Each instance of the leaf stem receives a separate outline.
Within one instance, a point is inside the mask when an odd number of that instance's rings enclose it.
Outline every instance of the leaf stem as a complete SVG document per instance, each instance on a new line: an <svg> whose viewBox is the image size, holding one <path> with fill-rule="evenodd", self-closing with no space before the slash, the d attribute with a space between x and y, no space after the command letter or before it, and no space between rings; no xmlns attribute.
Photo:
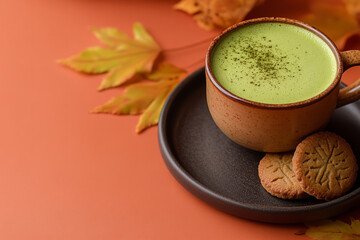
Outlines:
<svg viewBox="0 0 360 240"><path fill-rule="evenodd" d="M210 37L212 38L205 39L198 42L197 42L183 46L174 48L163 49L163 52L174 52L184 50L188 50L194 47L200 46L201 45L205 43L209 43L214 37Z"/></svg>

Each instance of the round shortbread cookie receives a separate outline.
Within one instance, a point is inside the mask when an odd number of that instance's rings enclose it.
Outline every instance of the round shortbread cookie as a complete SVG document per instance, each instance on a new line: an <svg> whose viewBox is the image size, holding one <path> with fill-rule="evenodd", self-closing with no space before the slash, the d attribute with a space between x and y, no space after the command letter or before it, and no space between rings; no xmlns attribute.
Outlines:
<svg viewBox="0 0 360 240"><path fill-rule="evenodd" d="M292 169L292 161L293 153L269 153L264 156L259 163L258 168L258 172L261 183L264 188L268 192L272 195L284 199L298 199L306 197L307 195L302 189Z"/></svg>
<svg viewBox="0 0 360 240"><path fill-rule="evenodd" d="M297 147L293 157L293 168L297 178L303 190L307 193L319 199L330 200L340 196L350 190L356 180L358 168L355 156L354 155L349 144L342 137L330 132L319 132L304 139Z"/></svg>

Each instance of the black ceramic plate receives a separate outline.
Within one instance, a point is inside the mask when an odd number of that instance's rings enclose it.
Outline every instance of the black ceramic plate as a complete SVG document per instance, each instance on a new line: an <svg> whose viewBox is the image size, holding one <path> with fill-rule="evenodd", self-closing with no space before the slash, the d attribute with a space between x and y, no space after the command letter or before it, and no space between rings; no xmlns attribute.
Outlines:
<svg viewBox="0 0 360 240"><path fill-rule="evenodd" d="M353 188L344 196L328 202L317 200L312 197L301 200L282 200L268 194L262 187L258 177L257 166L264 153L253 151L242 147L229 140L217 127L213 121L207 107L205 89L205 75L203 67L186 78L174 91L167 100L161 115L159 125L159 143L163 158L170 172L181 185L194 195L211 205L225 212L240 217L260 221L278 223L287 223L304 222L326 218L345 212L357 206L360 200L360 176ZM328 129L344 137L351 145L358 160L360 159L360 103L359 101L336 110L330 123Z"/></svg>

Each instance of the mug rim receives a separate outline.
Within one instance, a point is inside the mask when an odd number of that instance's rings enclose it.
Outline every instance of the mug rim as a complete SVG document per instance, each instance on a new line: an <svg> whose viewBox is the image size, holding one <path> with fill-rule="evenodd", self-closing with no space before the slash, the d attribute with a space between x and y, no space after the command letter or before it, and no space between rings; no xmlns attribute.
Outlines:
<svg viewBox="0 0 360 240"><path fill-rule="evenodd" d="M260 108L273 109L280 109L297 108L306 106L314 103L321 100L332 92L336 87L339 83L343 70L343 64L341 56L339 51L335 44L332 40L319 30L314 27L300 21L292 19L287 18L275 17L263 17L261 18L256 18L242 21L229 27L216 37L212 40L206 54L205 65L205 70L211 83L224 95L231 99L244 104ZM227 34L243 26L262 22L278 22L282 23L295 25L303 28L313 33L317 36L321 38L328 46L331 50L335 56L337 64L337 71L335 76L333 80L329 86L324 90L320 93L308 99L292 103L278 104L263 103L250 100L240 97L232 93L223 87L216 79L211 70L210 63L210 56L214 48L219 41L221 39Z"/></svg>

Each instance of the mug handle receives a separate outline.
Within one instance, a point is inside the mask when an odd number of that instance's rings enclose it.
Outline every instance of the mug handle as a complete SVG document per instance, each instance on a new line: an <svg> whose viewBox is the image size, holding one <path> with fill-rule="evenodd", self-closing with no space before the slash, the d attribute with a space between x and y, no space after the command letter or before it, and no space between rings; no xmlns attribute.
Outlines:
<svg viewBox="0 0 360 240"><path fill-rule="evenodd" d="M360 99L360 79L358 79L358 80L347 86L341 89L340 90L338 97L337 104L337 108L345 105L351 103ZM360 65L360 50L350 50L348 51L344 51L340 53L343 63L343 71L344 71L354 66Z"/></svg>

